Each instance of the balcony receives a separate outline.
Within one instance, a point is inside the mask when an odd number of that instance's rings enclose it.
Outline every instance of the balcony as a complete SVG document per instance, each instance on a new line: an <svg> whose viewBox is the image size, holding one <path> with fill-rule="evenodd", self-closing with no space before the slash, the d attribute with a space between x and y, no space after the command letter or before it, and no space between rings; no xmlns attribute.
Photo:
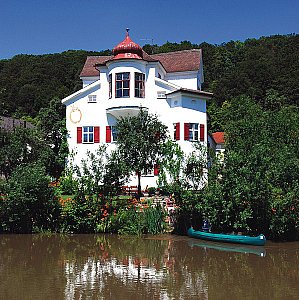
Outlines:
<svg viewBox="0 0 299 300"><path fill-rule="evenodd" d="M139 106L117 106L115 107L111 107L107 109L106 110L107 114L109 114L113 116L117 119L121 118L119 117L137 116L141 108L142 109L148 112L148 108L147 107Z"/></svg>

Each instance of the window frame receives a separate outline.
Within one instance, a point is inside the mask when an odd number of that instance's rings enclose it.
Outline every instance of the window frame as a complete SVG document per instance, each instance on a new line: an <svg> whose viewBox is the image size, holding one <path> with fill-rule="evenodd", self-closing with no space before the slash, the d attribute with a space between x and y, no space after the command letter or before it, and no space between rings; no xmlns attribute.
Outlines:
<svg viewBox="0 0 299 300"><path fill-rule="evenodd" d="M166 99L166 91L160 91L162 90L158 91L157 92L157 98L160 99Z"/></svg>
<svg viewBox="0 0 299 300"><path fill-rule="evenodd" d="M199 133L200 135L199 127L199 123L189 123L189 141L199 141ZM196 137L197 135L197 139Z"/></svg>
<svg viewBox="0 0 299 300"><path fill-rule="evenodd" d="M97 95L93 94L92 95L88 95L88 103L97 103Z"/></svg>
<svg viewBox="0 0 299 300"><path fill-rule="evenodd" d="M93 144L94 142L94 126L82 126L82 143L85 144ZM87 141L85 141L85 136L87 137ZM92 137L92 141L91 141L90 137ZM87 129L87 131L84 130Z"/></svg>
<svg viewBox="0 0 299 300"><path fill-rule="evenodd" d="M129 98L130 96L130 72L123 72L119 73L115 73L115 98ZM124 91L128 91L128 95L124 95ZM128 75L128 80L126 77L124 80L124 76L127 75ZM121 91L121 95L118 95L118 91ZM118 83L120 83L121 87L118 88ZM121 79L118 79L118 76L121 76ZM124 87L124 85L126 85L129 87ZM124 83L128 82L127 83L127 84Z"/></svg>
<svg viewBox="0 0 299 300"><path fill-rule="evenodd" d="M113 98L112 97L112 74L109 74L108 76L109 90L109 99Z"/></svg>
<svg viewBox="0 0 299 300"><path fill-rule="evenodd" d="M134 84L135 82L134 91L134 96L137 98L145 98L145 74L140 72L135 72L134 75Z"/></svg>
<svg viewBox="0 0 299 300"><path fill-rule="evenodd" d="M116 126L110 126L111 132L111 142L116 142L117 140L117 135Z"/></svg>

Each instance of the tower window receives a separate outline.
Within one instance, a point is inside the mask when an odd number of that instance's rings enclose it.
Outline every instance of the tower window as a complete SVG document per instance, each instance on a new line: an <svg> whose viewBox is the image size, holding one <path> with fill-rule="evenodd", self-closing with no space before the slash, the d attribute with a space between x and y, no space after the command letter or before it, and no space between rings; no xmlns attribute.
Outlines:
<svg viewBox="0 0 299 300"><path fill-rule="evenodd" d="M108 80L109 82L109 99L112 98L112 74L109 74Z"/></svg>
<svg viewBox="0 0 299 300"><path fill-rule="evenodd" d="M122 73L116 73L116 98L130 97L130 74L129 72L126 72Z"/></svg>
<svg viewBox="0 0 299 300"><path fill-rule="evenodd" d="M142 98L146 97L145 96L145 74L141 73L139 73L135 72L135 97Z"/></svg>

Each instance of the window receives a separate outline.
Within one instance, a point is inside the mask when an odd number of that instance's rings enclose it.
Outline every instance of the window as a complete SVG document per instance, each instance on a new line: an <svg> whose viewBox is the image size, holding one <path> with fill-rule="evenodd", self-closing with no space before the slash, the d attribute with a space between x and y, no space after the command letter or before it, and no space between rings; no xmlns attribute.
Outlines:
<svg viewBox="0 0 299 300"><path fill-rule="evenodd" d="M77 127L77 143L79 144L84 143L88 144L89 143L99 143L100 141L100 127L98 126L85 126L83 127Z"/></svg>
<svg viewBox="0 0 299 300"><path fill-rule="evenodd" d="M141 73L139 73L135 72L135 97L142 98L146 97L145 96L145 74Z"/></svg>
<svg viewBox="0 0 299 300"><path fill-rule="evenodd" d="M108 80L109 82L109 99L112 98L112 74L109 74Z"/></svg>
<svg viewBox="0 0 299 300"><path fill-rule="evenodd" d="M117 135L116 126L111 126L112 140L113 142L117 141Z"/></svg>
<svg viewBox="0 0 299 300"><path fill-rule="evenodd" d="M88 103L96 103L97 102L97 98L96 95L89 95L88 98Z"/></svg>
<svg viewBox="0 0 299 300"><path fill-rule="evenodd" d="M116 142L117 140L117 135L116 126L106 126L106 143Z"/></svg>
<svg viewBox="0 0 299 300"><path fill-rule="evenodd" d="M190 123L189 126L189 140L192 141L198 141L199 139L199 130L198 132L199 124L197 123Z"/></svg>
<svg viewBox="0 0 299 300"><path fill-rule="evenodd" d="M166 92L164 91L157 91L157 98L166 98Z"/></svg>
<svg viewBox="0 0 299 300"><path fill-rule="evenodd" d="M116 98L130 97L130 73L128 72L124 72L126 73L116 73Z"/></svg>
<svg viewBox="0 0 299 300"><path fill-rule="evenodd" d="M94 127L92 126L84 126L83 129L83 143L94 143Z"/></svg>
<svg viewBox="0 0 299 300"><path fill-rule="evenodd" d="M204 142L205 140L205 126L204 124L194 123L184 123L184 140L195 141L199 141Z"/></svg>

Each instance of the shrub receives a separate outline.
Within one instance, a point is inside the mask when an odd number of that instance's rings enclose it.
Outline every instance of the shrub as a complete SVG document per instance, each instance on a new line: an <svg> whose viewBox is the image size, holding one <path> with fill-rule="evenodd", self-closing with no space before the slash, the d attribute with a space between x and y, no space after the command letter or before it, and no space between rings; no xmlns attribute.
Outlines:
<svg viewBox="0 0 299 300"><path fill-rule="evenodd" d="M0 209L1 210L0 214L2 219L2 231L12 232L27 233L51 230L55 231L58 227L58 223L60 210L58 199L55 194L54 188L50 186L50 178L46 175L44 167L36 163L18 166L5 185L6 196L2 202Z"/></svg>
<svg viewBox="0 0 299 300"><path fill-rule="evenodd" d="M155 195L156 189L155 187L149 187L148 190L148 192L150 196Z"/></svg>

